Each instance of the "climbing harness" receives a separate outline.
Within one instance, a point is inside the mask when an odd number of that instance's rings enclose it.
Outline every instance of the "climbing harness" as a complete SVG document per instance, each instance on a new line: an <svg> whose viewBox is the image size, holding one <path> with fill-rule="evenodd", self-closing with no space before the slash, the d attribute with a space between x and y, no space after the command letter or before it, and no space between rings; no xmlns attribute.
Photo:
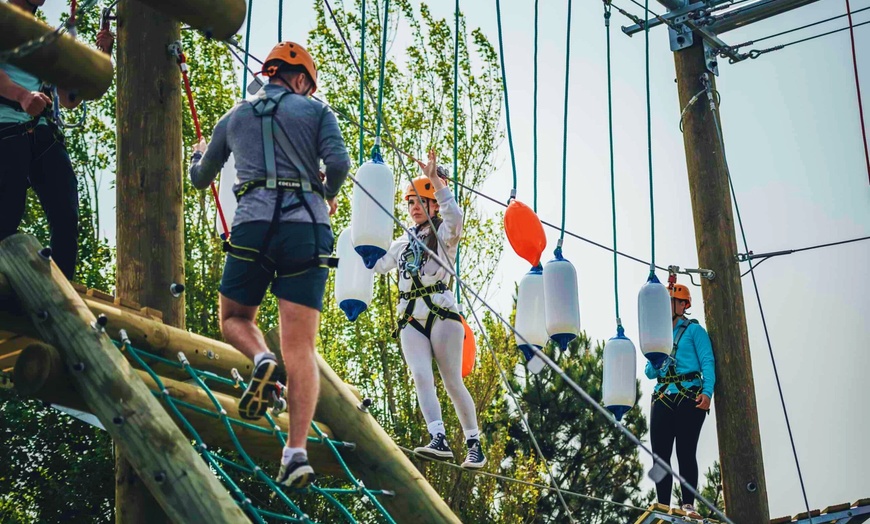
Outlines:
<svg viewBox="0 0 870 524"><path fill-rule="evenodd" d="M408 234L409 242L401 256L402 260L400 270L402 277L411 280L412 286L408 292L399 292L399 298L408 301L404 312L397 322L397 327L392 334L395 339L401 331L409 324L426 337L431 339L431 331L436 319L462 321L461 317L458 313L437 305L432 302L431 296L448 291L451 287L439 280L434 284L425 287L421 279L422 267L428 259L424 255L421 241ZM429 314L423 324L414 317L413 313L418 299L422 299L429 310Z"/></svg>
<svg viewBox="0 0 870 524"><path fill-rule="evenodd" d="M305 193L316 193L324 198L324 190L321 183L312 184L305 174L305 170L291 141L279 124L273 120L282 98L293 92L288 89L270 95L263 88L254 101L250 101L255 117L261 118L266 171L266 177L245 182L235 192L237 201L254 188L263 188L276 191L276 200L272 218L259 250L233 245L229 239L223 241L223 251L239 259L258 263L268 272L272 274L278 273L277 278L295 276L314 268L335 268L338 264L338 258L326 255L318 255L320 231L313 211L305 198ZM267 256L268 249L280 223L281 214L300 208L304 207L310 217L314 235L315 253L307 260L279 268L275 262ZM275 157L275 142L297 170L297 178L278 178ZM297 202L283 206L284 191L292 191L297 195Z"/></svg>
<svg viewBox="0 0 870 524"><path fill-rule="evenodd" d="M700 372L696 371L680 374L676 373L676 358L679 342L690 324L698 324L697 320L693 319L679 327L674 339L672 357L673 361L668 367L664 376L658 376L657 382L666 386L673 383L677 388L679 396L694 399L700 389L696 386L689 388L682 386L683 382L689 382L697 379L702 381L702 376ZM659 393L654 397L654 401L664 400L667 396L667 387L663 387Z"/></svg>

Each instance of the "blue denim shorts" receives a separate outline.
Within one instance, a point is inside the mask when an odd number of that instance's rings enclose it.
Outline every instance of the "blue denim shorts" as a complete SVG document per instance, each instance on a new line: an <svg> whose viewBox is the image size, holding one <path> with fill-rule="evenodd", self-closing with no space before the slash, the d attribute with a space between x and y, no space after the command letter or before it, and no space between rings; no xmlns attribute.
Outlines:
<svg viewBox="0 0 870 524"><path fill-rule="evenodd" d="M334 245L334 238L330 225L292 222L285 222L278 225L265 254L276 270L269 270L256 260L269 227L269 222L258 221L239 224L232 229L231 238L233 252L227 254L220 290L221 294L243 305L250 306L260 305L270 284L272 293L278 298L322 311L323 297L329 270L322 266L294 272L294 266L308 261L315 255L331 255Z"/></svg>

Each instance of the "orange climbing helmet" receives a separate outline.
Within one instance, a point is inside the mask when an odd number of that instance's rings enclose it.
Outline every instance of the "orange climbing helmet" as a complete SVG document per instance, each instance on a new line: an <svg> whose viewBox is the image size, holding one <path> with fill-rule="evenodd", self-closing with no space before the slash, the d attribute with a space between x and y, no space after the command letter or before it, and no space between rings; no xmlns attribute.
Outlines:
<svg viewBox="0 0 870 524"><path fill-rule="evenodd" d="M435 200L435 192L431 182L427 176L421 176L414 179L407 187L403 196L403 199L407 201L409 198L418 196L431 200Z"/></svg>
<svg viewBox="0 0 870 524"><path fill-rule="evenodd" d="M271 77L278 73L278 68L274 65L266 66L271 62L277 60L292 66L299 66L303 67L311 79L314 86L311 93L315 93L317 86L317 70L313 59L306 49L302 46L294 42L286 41L277 44L269 53L264 62L264 68L261 72L264 76Z"/></svg>
<svg viewBox="0 0 870 524"><path fill-rule="evenodd" d="M677 299L684 300L688 303L686 307L691 307L691 297L689 289L685 285L679 284L675 284L670 291L670 296Z"/></svg>

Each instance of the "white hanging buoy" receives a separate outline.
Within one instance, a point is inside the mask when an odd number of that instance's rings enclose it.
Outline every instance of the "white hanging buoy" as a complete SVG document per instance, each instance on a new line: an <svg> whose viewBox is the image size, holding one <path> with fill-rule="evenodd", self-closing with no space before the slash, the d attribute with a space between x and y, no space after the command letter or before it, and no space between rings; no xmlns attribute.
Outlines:
<svg viewBox="0 0 870 524"><path fill-rule="evenodd" d="M543 269L540 265L533 268L524 276L519 285L517 299L515 325L516 333L515 338L517 347L524 355L528 370L537 374L544 367L544 363L534 352L531 346L541 349L546 346L549 339L546 327L545 301Z"/></svg>
<svg viewBox="0 0 870 524"><path fill-rule="evenodd" d="M543 275L545 295L546 328L548 334L563 350L567 349L568 344L577 337L580 330L579 294L576 270L571 262L562 257L561 249L557 248L556 257L544 266Z"/></svg>
<svg viewBox="0 0 870 524"><path fill-rule="evenodd" d="M619 326L615 337L608 340L603 351L603 366L602 389L603 402L606 408L615 416L616 420L621 420L624 414L632 408L636 402L636 352L634 344L624 334L623 328Z"/></svg>
<svg viewBox="0 0 870 524"><path fill-rule="evenodd" d="M640 348L644 355L657 369L671 353L673 344L673 327L671 301L667 287L658 280L654 273L651 273L649 279L642 287L638 295L639 336Z"/></svg>
<svg viewBox="0 0 870 524"><path fill-rule="evenodd" d="M393 223L390 213L394 212L395 186L392 170L382 162L369 161L361 165L356 175L357 185L353 187L351 229L354 249L363 258L366 268L373 268L376 262L385 254L392 241Z"/></svg>
<svg viewBox="0 0 870 524"><path fill-rule="evenodd" d="M234 217L237 207L237 201L233 191L233 187L237 179L237 172L235 164L234 156L231 152L221 172L218 194L218 201L220 204L226 224L226 232L221 219L220 213L216 213L216 228L220 237L226 241L225 234L231 232Z"/></svg>
<svg viewBox="0 0 870 524"><path fill-rule="evenodd" d="M350 321L355 321L361 313L365 311L371 303L373 294L373 284L374 274L373 270L366 268L361 258L354 250L351 237L351 229L349 226L340 233L337 243L337 252L339 259L339 264L336 273L334 295L337 303Z"/></svg>

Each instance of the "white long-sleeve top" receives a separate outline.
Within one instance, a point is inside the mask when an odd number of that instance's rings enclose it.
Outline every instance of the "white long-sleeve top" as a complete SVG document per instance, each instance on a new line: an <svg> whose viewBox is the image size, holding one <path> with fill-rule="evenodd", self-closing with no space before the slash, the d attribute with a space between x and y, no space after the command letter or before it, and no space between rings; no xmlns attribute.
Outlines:
<svg viewBox="0 0 870 524"><path fill-rule="evenodd" d="M443 221L436 232L440 241L437 253L440 259L450 265L455 259L458 246L462 234L463 220L463 212L455 200L449 187L445 187L435 192L435 196L440 208L440 214ZM399 269L399 290L404 293L411 290L413 283L406 270L406 261L402 255L409 247L411 239L405 234L393 242L387 252L376 264L374 269L377 273L384 274L394 269ZM424 250L419 277L424 286L429 286L441 281L447 286L452 275L435 260L431 260ZM455 296L452 291L449 290L431 295L432 304L457 312ZM430 312L423 299L417 299L412 314L417 320L425 320ZM427 222L416 231L418 237L425 242L430 228ZM396 309L400 316L404 314L408 300L400 299ZM442 248L446 248L446 254Z"/></svg>

